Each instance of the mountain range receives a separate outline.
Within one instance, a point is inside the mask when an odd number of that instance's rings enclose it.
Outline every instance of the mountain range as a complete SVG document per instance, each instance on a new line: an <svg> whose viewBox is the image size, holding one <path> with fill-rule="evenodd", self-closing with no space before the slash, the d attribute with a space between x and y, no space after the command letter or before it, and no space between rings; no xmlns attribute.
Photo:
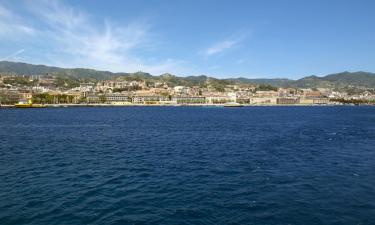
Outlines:
<svg viewBox="0 0 375 225"><path fill-rule="evenodd" d="M164 74L157 76L144 72L128 73L115 73L107 71L101 71L92 69L78 68L71 69L41 65L35 65L26 63L18 62L0 61L0 73L4 73L18 75L41 75L50 74L58 77L76 79L90 81L104 80L105 79L122 78L128 80L162 81L172 86L181 85L191 86L198 85L209 82L218 86L224 86L228 84L244 84L271 85L277 87L317 88L332 88L341 89L350 88L371 89L375 89L375 73L365 72L344 72L322 76L308 76L297 80L287 79L257 79L239 78L219 79L203 75L195 76L180 77L170 74Z"/></svg>

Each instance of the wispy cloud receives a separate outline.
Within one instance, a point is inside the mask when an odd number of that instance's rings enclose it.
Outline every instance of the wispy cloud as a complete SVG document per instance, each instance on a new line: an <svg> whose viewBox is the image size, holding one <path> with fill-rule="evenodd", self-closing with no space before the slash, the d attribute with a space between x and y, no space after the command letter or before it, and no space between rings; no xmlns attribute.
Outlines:
<svg viewBox="0 0 375 225"><path fill-rule="evenodd" d="M214 55L223 52L223 51L231 48L236 44L239 42L236 40L225 40L217 43L216 43L212 46L208 48L205 52L206 55Z"/></svg>
<svg viewBox="0 0 375 225"><path fill-rule="evenodd" d="M27 24L27 22L20 17L9 10L3 5L0 4L0 37L3 38L10 38L14 39L18 35L32 35L36 32L35 31L31 26Z"/></svg>
<svg viewBox="0 0 375 225"><path fill-rule="evenodd" d="M238 35L232 36L224 40L222 40L213 44L209 47L203 51L203 54L207 56L210 56L222 53L227 50L231 49L235 47L241 42L245 39L246 35L244 34L240 34Z"/></svg>
<svg viewBox="0 0 375 225"><path fill-rule="evenodd" d="M10 60L15 60L19 59L16 57L21 54L26 50L22 49L19 49L21 50L18 50L15 52L1 59L0 59L1 61Z"/></svg>
<svg viewBox="0 0 375 225"><path fill-rule="evenodd" d="M40 50L39 54L48 55L48 62L37 62L67 67L86 67L104 70L119 71L127 71L132 72L141 70L157 74L167 72L179 72L183 71L183 61L169 58L151 62L147 61L136 52L140 51L143 52L148 51L148 47L150 43L157 42L151 33L151 25L146 19L134 21L130 21L126 24L117 24L105 19L97 18L81 9L72 6L62 1L56 0L44 0L34 1L28 0L25 8L28 13L33 16L34 21L39 26L30 27L26 22L27 18L16 17L11 11L0 5L0 35L7 30L12 30L15 36L25 33L33 34L37 35L35 42L44 48ZM16 23L9 23L11 19L15 19Z"/></svg>
<svg viewBox="0 0 375 225"><path fill-rule="evenodd" d="M239 59L235 62L238 64L243 64L247 62L245 59Z"/></svg>

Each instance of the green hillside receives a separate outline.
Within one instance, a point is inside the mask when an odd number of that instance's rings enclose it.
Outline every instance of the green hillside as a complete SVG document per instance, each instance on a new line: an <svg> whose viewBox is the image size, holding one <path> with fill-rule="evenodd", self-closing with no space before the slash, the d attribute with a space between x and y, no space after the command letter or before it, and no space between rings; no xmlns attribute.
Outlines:
<svg viewBox="0 0 375 225"><path fill-rule="evenodd" d="M319 88L334 88L338 89L355 88L375 88L375 73L363 72L345 72L327 75L322 77L314 76L308 76L298 80L284 79L256 79L240 78L220 79L209 77L204 75L194 76L180 77L170 74L164 74L157 76L144 72L128 73L114 73L107 71L100 71L92 69L76 68L68 69L56 67L52 67L43 65L34 65L25 63L17 62L0 61L0 73L10 73L18 75L42 75L49 74L57 76L63 79L68 79L72 78L86 81L95 81L107 79L142 80L153 82L164 82L171 86L175 86L179 85L186 86L210 86L218 89L222 89L229 84L244 84L267 85L271 85L277 87Z"/></svg>

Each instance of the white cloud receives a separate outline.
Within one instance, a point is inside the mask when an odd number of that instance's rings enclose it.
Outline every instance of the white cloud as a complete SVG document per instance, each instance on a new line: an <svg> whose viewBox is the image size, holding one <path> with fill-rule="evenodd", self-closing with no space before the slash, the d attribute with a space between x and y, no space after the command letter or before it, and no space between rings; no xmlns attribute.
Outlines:
<svg viewBox="0 0 375 225"><path fill-rule="evenodd" d="M233 48L237 46L244 38L243 34L242 36L241 34L240 36L233 38L232 37L225 40L220 41L215 43L208 48L203 51L204 55L209 56L215 55L221 53L225 51Z"/></svg>
<svg viewBox="0 0 375 225"><path fill-rule="evenodd" d="M17 35L32 35L35 33L34 29L30 26L21 18L9 10L4 6L0 4L0 37L3 38L13 38L11 39L17 38Z"/></svg>
<svg viewBox="0 0 375 225"><path fill-rule="evenodd" d="M212 55L220 53L226 50L231 48L238 42L234 40L226 40L224 41L223 41L216 43L212 46L208 48L205 52L206 55Z"/></svg>
<svg viewBox="0 0 375 225"><path fill-rule="evenodd" d="M0 61L11 60L15 60L20 59L16 56L18 56L24 52L25 50L23 49L19 49L21 50L18 50L15 52L1 59L0 60Z"/></svg>
<svg viewBox="0 0 375 225"><path fill-rule="evenodd" d="M111 21L93 17L93 16L82 10L71 6L62 1L56 0L46 0L32 1L30 0L26 2L26 11L33 16L33 23L39 25L32 27L26 26L27 16L23 18L16 17L11 11L0 5L0 34L11 29L15 32L11 36L16 36L22 33L36 34L34 41L30 41L34 47L41 45L41 49L33 53L33 55L39 55L42 62L34 60L35 63L40 63L59 66L70 67L85 67L103 70L108 70L116 72L127 72L144 71L156 74L160 73L169 72L175 73L184 72L183 63L181 60L169 59L160 59L157 61L149 62L140 56L137 51L147 52L151 43L157 42L153 37L150 31L150 24L145 20L130 22L126 24L116 24ZM17 23L9 23L11 19L16 19Z"/></svg>

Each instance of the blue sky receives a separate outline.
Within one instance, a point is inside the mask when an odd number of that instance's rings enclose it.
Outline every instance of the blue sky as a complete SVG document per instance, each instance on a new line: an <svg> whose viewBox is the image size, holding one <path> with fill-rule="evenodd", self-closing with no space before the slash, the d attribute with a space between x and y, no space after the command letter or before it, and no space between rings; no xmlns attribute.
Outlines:
<svg viewBox="0 0 375 225"><path fill-rule="evenodd" d="M353 0L310 0L261 0L150 0L122 1L68 0L64 1L54 0L0 0L0 60L17 61L66 67L81 67L120 72L128 72L143 71L158 74L169 72L180 76L204 74L220 78L229 77L268 78L278 77L295 79L308 75L322 75L344 71L364 71L375 72L375 1Z"/></svg>

